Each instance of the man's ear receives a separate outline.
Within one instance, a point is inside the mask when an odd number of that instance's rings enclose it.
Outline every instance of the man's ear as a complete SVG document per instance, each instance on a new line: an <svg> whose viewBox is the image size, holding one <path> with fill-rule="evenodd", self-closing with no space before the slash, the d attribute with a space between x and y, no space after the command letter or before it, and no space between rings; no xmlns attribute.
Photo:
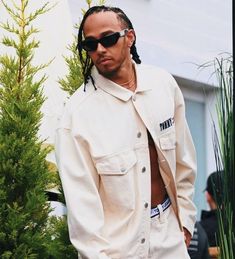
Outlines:
<svg viewBox="0 0 235 259"><path fill-rule="evenodd" d="M133 44L135 40L135 33L133 29L130 29L127 33L127 35L126 33L128 46L130 49Z"/></svg>
<svg viewBox="0 0 235 259"><path fill-rule="evenodd" d="M211 194L207 191L205 191L205 194L207 202L210 202L212 198Z"/></svg>

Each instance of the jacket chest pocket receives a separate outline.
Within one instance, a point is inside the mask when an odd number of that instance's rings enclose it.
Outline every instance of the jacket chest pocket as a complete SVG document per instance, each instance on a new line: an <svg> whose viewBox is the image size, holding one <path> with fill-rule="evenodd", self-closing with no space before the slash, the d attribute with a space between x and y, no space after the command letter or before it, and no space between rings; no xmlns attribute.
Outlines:
<svg viewBox="0 0 235 259"><path fill-rule="evenodd" d="M109 210L118 210L122 209L129 210L133 210L135 206L135 181L136 183L135 174L135 165L137 161L136 155L133 150L129 150L124 152L109 156L103 158L98 160L95 164L99 175L101 180L100 187L100 193L104 208L107 206Z"/></svg>
<svg viewBox="0 0 235 259"><path fill-rule="evenodd" d="M159 137L159 145L161 150L163 154L167 160L169 164L174 177L175 177L176 165L176 141L175 132L173 129L162 136Z"/></svg>

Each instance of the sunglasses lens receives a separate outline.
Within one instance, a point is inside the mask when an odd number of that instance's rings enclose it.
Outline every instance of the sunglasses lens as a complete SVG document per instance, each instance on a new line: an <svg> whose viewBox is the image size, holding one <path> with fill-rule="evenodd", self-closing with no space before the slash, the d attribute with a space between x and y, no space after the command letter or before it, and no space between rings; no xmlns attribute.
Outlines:
<svg viewBox="0 0 235 259"><path fill-rule="evenodd" d="M84 50L89 51L95 51L97 49L98 41L96 40L85 40L82 42L82 46Z"/></svg>
<svg viewBox="0 0 235 259"><path fill-rule="evenodd" d="M104 37L101 39L100 38L100 43L105 47L110 47L116 44L120 36L119 33L115 33Z"/></svg>
<svg viewBox="0 0 235 259"><path fill-rule="evenodd" d="M103 47L110 47L116 44L118 40L121 36L119 32L117 32L110 35L106 36L98 40L96 39L87 39L83 41L82 42L82 48L87 51L96 51L99 42Z"/></svg>

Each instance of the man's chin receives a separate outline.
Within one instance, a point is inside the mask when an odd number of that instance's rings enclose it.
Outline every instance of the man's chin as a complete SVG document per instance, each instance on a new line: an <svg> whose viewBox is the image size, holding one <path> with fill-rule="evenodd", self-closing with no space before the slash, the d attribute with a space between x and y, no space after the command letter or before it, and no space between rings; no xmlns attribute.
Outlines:
<svg viewBox="0 0 235 259"><path fill-rule="evenodd" d="M110 78L111 78L116 74L117 70L112 68L97 68L98 72L105 77Z"/></svg>

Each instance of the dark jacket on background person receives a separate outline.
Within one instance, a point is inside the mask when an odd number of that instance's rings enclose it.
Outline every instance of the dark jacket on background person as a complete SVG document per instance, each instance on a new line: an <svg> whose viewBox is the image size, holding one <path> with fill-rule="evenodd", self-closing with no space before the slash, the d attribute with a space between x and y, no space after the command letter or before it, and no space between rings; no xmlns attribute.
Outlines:
<svg viewBox="0 0 235 259"><path fill-rule="evenodd" d="M188 248L188 252L191 259L207 259L211 258L209 257L208 246L209 248L208 242L207 235L205 231L199 222L196 222L192 239L191 240L190 245Z"/></svg>
<svg viewBox="0 0 235 259"><path fill-rule="evenodd" d="M206 232L208 238L209 246L212 247L216 246L216 234L218 230L218 222L216 212L216 210L206 211L203 210L201 215L201 219L200 223L202 227L203 227Z"/></svg>

